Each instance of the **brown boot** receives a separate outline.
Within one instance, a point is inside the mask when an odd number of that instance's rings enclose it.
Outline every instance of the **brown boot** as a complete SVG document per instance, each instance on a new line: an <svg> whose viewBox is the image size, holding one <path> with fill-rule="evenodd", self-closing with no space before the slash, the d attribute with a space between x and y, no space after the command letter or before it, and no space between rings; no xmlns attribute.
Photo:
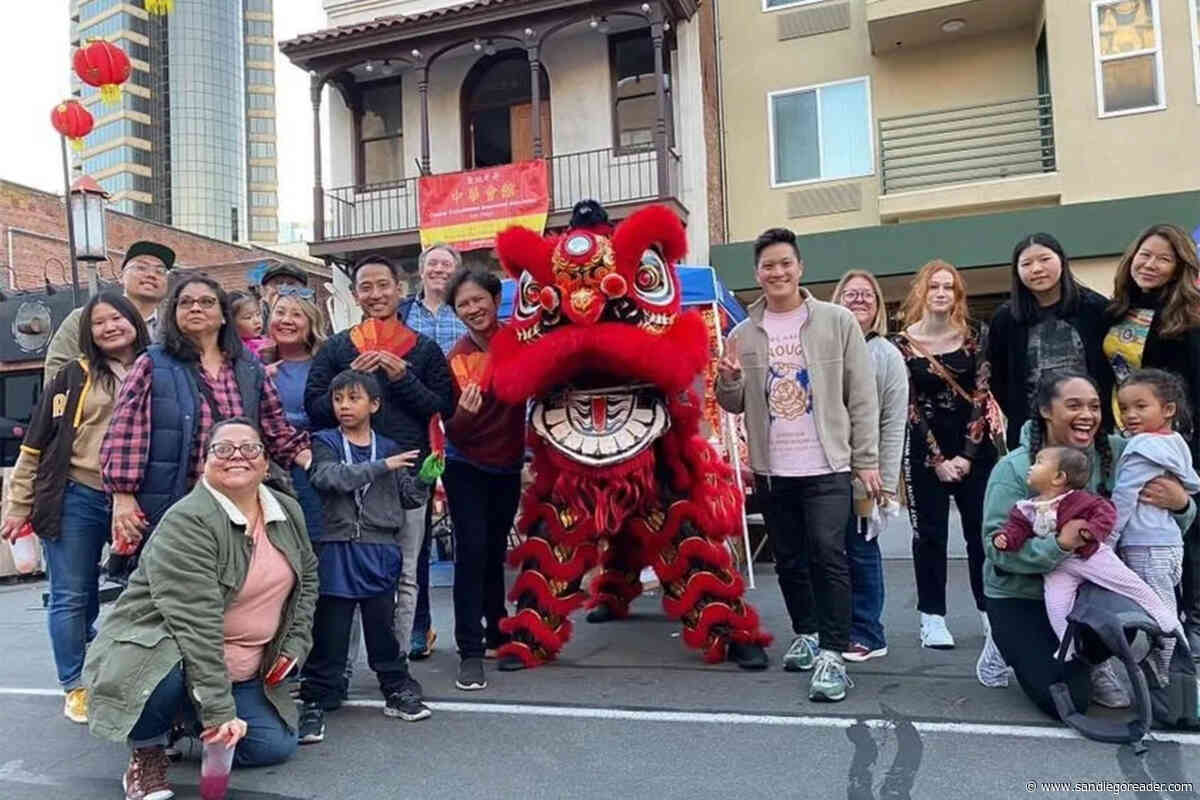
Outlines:
<svg viewBox="0 0 1200 800"><path fill-rule="evenodd" d="M171 800L174 795L167 778L169 760L162 746L134 749L126 772L123 778L123 785L126 795L126 800Z"/></svg>

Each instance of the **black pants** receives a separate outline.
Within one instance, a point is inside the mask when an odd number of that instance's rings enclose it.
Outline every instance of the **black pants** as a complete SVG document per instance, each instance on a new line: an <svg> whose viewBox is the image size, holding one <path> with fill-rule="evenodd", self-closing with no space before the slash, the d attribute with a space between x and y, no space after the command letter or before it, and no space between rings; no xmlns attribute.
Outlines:
<svg viewBox="0 0 1200 800"><path fill-rule="evenodd" d="M949 504L952 496L960 514L968 558L970 583L977 609L981 611L985 608L982 573L984 558L982 539L982 518L984 493L992 465L991 460L974 462L967 479L956 483L942 483L933 470L923 466L923 459L913 454L906 470L909 493L909 511L913 532L912 551L918 598L918 610L924 613L942 616L946 614L947 554L949 528Z"/></svg>
<svg viewBox="0 0 1200 800"><path fill-rule="evenodd" d="M455 576L453 591L456 643L462 659L483 657L485 633L481 620L486 619L486 638L494 644L500 636L498 622L506 615L505 600L504 563L508 535L516 512L521 486L520 473L500 474L486 472L460 460L448 460L442 479L446 490L454 532Z"/></svg>
<svg viewBox="0 0 1200 800"><path fill-rule="evenodd" d="M1059 718L1049 688L1053 683L1066 682L1077 709L1086 711L1090 696L1090 668L1081 661L1060 662L1054 657L1060 641L1048 621L1044 600L987 598L987 609L993 640L1007 663L1013 670L1023 691L1045 714Z"/></svg>
<svg viewBox="0 0 1200 800"><path fill-rule="evenodd" d="M795 634L819 632L821 648L841 653L848 649L851 620L851 592L848 561L845 546L845 531L851 508L851 482L849 472L809 477L770 477L756 475L756 491L760 496L765 525L772 544L779 583Z"/></svg>
<svg viewBox="0 0 1200 800"><path fill-rule="evenodd" d="M305 702L337 703L344 683L344 672L348 654L348 646L355 605L360 608L363 634L370 667L377 675L384 698L399 690L408 671L406 650L402 649L396 638L394 628L395 593L389 592L371 598L355 599L319 595L315 610L313 628L313 646L304 667L301 697Z"/></svg>

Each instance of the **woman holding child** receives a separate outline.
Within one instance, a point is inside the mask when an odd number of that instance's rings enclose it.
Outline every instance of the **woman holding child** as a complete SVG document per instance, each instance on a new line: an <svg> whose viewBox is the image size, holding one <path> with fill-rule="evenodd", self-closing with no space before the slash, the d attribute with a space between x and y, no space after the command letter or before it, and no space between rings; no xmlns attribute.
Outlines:
<svg viewBox="0 0 1200 800"><path fill-rule="evenodd" d="M1095 538L1081 519L1061 525L1056 535L1034 536L1018 548L997 546L996 535L1002 531L1014 506L1030 497L1030 470L1042 449L1066 447L1082 450L1089 456L1090 473L1084 488L1094 494L1110 494L1116 482L1115 465L1127 442L1121 436L1101 434L1101 397L1094 381L1086 375L1065 373L1044 377L1036 397L1037 416L1023 427L1020 446L996 464L988 481L983 511L984 585L991 634L985 647L996 646L1028 697L1048 715L1058 715L1048 687L1059 681L1067 682L1077 708L1086 708L1090 692L1088 667L1080 661L1058 662L1054 655L1060 642L1047 613L1044 578ZM1138 494L1139 502L1170 512L1177 529L1185 531L1195 515L1195 506L1177 479L1162 477L1146 482ZM1096 702L1118 706L1126 703L1121 687L1110 684L1111 674L1101 671L1094 690ZM1055 459L1055 473L1064 472Z"/></svg>

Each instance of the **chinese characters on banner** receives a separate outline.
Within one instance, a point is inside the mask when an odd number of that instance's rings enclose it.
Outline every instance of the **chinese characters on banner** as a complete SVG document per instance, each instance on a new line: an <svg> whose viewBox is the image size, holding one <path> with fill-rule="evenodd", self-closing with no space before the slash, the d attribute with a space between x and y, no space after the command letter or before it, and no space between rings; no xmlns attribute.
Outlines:
<svg viewBox="0 0 1200 800"><path fill-rule="evenodd" d="M420 177L419 183L419 222L422 248L437 242L446 242L464 251L493 247L497 233L512 225L520 225L542 233L548 217L549 199L546 162L540 159L456 173Z"/></svg>

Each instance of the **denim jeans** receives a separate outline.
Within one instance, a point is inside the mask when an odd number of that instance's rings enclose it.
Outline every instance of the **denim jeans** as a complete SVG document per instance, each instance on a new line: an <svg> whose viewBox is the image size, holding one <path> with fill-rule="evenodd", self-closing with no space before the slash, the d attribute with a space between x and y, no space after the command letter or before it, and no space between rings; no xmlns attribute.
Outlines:
<svg viewBox="0 0 1200 800"><path fill-rule="evenodd" d="M846 528L845 543L851 578L852 618L850 636L851 643L859 643L874 651L886 647L886 639L881 619L884 606L885 593L884 578L881 554L877 538L868 541L862 529L862 521L852 510Z"/></svg>
<svg viewBox="0 0 1200 800"><path fill-rule="evenodd" d="M788 477L756 475L756 493L761 495L764 520L773 548L779 583L795 634L819 633L821 648L840 653L848 650L851 621L851 589L845 542L846 520L851 511L852 498L850 474L846 472L806 477Z"/></svg>
<svg viewBox="0 0 1200 800"><path fill-rule="evenodd" d="M298 747L298 733L289 729L265 695L261 680L255 679L233 684L232 690L237 716L247 724L247 735L236 744L234 767L266 766L287 761ZM130 746L135 748L166 745L170 729L178 716L191 723L196 721L195 709L190 698L181 662L161 681L148 698L128 738Z"/></svg>
<svg viewBox="0 0 1200 800"><path fill-rule="evenodd" d="M324 530L324 523L323 508L319 497L309 481L307 471L297 466L292 469L291 474L293 485L305 519L307 531L311 541L316 542L322 538Z"/></svg>
<svg viewBox="0 0 1200 800"><path fill-rule="evenodd" d="M61 527L58 539L43 539L42 544L50 581L48 617L48 628L59 681L65 691L80 687L86 647L96 634L94 625L99 613L99 564L104 544L109 540L111 525L111 504L106 494L68 480L65 491Z"/></svg>

